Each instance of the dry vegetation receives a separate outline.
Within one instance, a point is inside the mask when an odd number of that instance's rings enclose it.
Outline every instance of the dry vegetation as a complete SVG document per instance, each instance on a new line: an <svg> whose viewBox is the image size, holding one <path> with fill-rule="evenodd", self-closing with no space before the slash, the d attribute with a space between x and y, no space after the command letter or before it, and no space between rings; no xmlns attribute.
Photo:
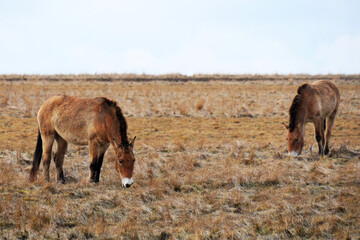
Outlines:
<svg viewBox="0 0 360 240"><path fill-rule="evenodd" d="M326 76L322 78L333 78L340 88L342 99L339 113L334 126L330 157L319 159L312 125L308 124L304 151L300 158L288 160L286 150L285 131L280 124L288 119L287 111L298 85L305 80L310 81L311 76L265 76L262 81L259 76L251 76L256 80L232 81L229 76L206 76L216 81L156 81L156 77L148 77L151 81L124 81L120 76L58 76L61 81L52 81L55 76L1 76L0 87L0 238L12 239L227 239L328 238L347 239L358 239L360 235L360 87L359 76ZM134 175L135 184L130 189L122 189L114 168L114 154L111 148L106 155L100 182L96 185L87 183L89 165L88 148L70 145L65 160L64 167L67 183L63 185L55 182L55 166L51 165L51 182L47 183L40 179L34 183L27 182L37 132L36 113L40 106L49 96L65 94L87 97L104 96L117 100L128 120L130 137L137 135L135 150L137 160ZM85 81L98 78L103 81Z"/></svg>

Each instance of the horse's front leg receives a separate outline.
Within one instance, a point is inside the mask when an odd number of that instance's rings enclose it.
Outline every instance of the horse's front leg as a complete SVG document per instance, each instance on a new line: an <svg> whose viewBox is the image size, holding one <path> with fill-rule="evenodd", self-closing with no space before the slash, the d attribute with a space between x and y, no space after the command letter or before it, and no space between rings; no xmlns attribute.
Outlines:
<svg viewBox="0 0 360 240"><path fill-rule="evenodd" d="M90 141L90 162L91 160L90 167L90 177L89 181L92 182L98 183L99 181L101 169L105 152L106 152L108 145L109 144L101 145L95 141Z"/></svg>
<svg viewBox="0 0 360 240"><path fill-rule="evenodd" d="M315 122L314 121L315 129L315 137L318 144L319 150L319 154L320 156L324 154L324 121L323 119L320 119Z"/></svg>

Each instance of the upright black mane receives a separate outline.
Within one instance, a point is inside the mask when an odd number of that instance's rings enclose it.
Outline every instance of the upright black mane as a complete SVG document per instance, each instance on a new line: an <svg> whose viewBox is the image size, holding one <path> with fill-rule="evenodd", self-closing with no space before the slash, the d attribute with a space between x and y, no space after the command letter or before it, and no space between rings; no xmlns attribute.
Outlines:
<svg viewBox="0 0 360 240"><path fill-rule="evenodd" d="M295 124L297 112L300 107L302 102L302 98L301 96L304 89L307 88L308 84L304 84L300 86L297 91L297 95L295 96L293 100L290 108L289 111L290 118L289 123L289 131L292 132L295 128L296 125Z"/></svg>
<svg viewBox="0 0 360 240"><path fill-rule="evenodd" d="M125 151L129 151L129 143L127 135L127 123L125 117L124 117L120 108L115 101L110 100L106 98L102 98L104 101L108 106L113 108L116 112L116 116L119 122L120 126L121 144L124 147Z"/></svg>
<svg viewBox="0 0 360 240"><path fill-rule="evenodd" d="M289 111L290 118L289 123L289 131L292 132L295 128L295 123L297 110L299 109L301 102L301 97L300 95L296 95L293 100L290 108Z"/></svg>

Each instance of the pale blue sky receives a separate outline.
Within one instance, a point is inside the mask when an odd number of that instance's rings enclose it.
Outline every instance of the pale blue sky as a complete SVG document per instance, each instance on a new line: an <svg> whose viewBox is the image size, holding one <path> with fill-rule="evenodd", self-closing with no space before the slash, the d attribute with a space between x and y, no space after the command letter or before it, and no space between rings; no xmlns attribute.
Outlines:
<svg viewBox="0 0 360 240"><path fill-rule="evenodd" d="M265 73L272 74L303 73L316 74L339 73L360 73L360 1L283 0L237 0L210 0L206 1L188 0L177 1L141 0L0 0L0 74L7 74L110 73L142 73L153 74L180 73L189 75L199 73L261 74Z"/></svg>

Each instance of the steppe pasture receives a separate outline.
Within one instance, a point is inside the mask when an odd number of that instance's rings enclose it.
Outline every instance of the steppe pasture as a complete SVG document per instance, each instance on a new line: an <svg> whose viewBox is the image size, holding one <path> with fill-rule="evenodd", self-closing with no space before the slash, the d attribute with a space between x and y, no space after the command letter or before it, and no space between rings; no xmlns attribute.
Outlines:
<svg viewBox="0 0 360 240"><path fill-rule="evenodd" d="M18 77L2 76L0 82L0 238L5 239L277 239L356 239L360 238L360 83L359 76L322 76L335 82L340 90L341 102L334 126L329 157L319 159L313 124L307 124L304 150L299 158L288 159L286 136L282 123L288 121L288 110L299 84L313 81L313 76L247 76L240 80L221 76L199 79L175 78L169 82L165 75L156 79L144 76L145 81L129 78L125 80L110 76L93 75L90 82L83 76ZM41 168L37 182L32 183L28 181L37 134L36 114L42 103L51 96L64 94L83 97L103 96L117 101L127 119L129 138L137 137L134 151L136 159L134 174L134 185L124 190L115 170L114 152L111 146L105 156L99 184L88 183L89 169L88 147L69 146L64 163L66 184L57 183L54 162L50 166L50 182L44 181Z"/></svg>

